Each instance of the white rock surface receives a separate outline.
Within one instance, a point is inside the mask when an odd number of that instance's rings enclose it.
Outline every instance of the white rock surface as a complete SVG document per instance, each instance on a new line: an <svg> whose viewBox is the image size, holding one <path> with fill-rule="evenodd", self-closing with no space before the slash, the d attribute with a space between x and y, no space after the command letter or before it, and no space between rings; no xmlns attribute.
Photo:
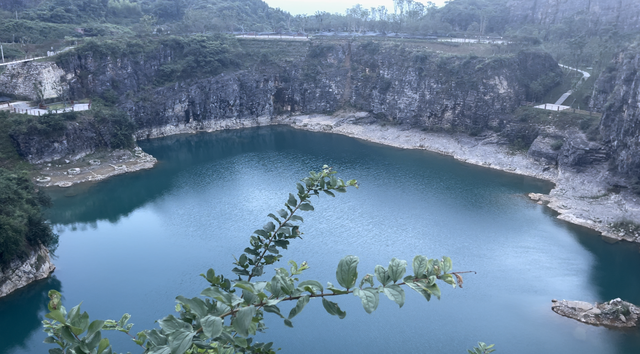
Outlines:
<svg viewBox="0 0 640 354"><path fill-rule="evenodd" d="M0 272L0 297L5 296L17 289L21 288L34 281L46 278L54 271L55 267L51 262L48 249L42 246L33 251L25 261L13 261L10 266Z"/></svg>

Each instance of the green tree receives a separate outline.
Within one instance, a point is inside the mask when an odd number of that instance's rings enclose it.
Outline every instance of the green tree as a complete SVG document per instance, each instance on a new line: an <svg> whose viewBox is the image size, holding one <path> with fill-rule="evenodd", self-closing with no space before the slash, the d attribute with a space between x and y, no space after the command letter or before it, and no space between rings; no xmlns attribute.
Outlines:
<svg viewBox="0 0 640 354"><path fill-rule="evenodd" d="M277 268L271 280L255 280L265 275L265 269L282 258L281 251L286 250L295 239L300 238L299 224L304 220L297 214L301 211L314 211L310 197L325 194L334 197L336 193L345 193L349 187L358 187L356 180L345 181L335 177L335 171L325 165L320 173L312 172L297 185L297 194L290 194L282 209L267 216L272 220L251 235L249 245L234 263L233 277L227 277L210 269L202 275L210 285L201 291L201 297L188 298L181 296L176 297L178 316L169 315L158 321L160 328L138 332L132 339L147 353L161 354L202 353L274 353L273 344L256 342L252 336L266 329L265 314L270 313L282 319L287 326L293 326L292 319L300 313L310 300L319 299L327 312L342 319L347 315L336 302L329 300L337 296L352 294L359 297L366 313L376 311L381 293L402 307L405 301L405 287L420 293L428 302L434 296L439 299L441 295L438 281L454 286L462 286L461 272L453 272L451 258L432 259L419 255L412 260L412 274L407 275L407 261L392 258L387 267L377 265L373 272L359 277L358 268L359 259L355 256L346 256L339 263L336 270L337 285L328 282L326 286L315 280L299 280L309 265L289 260L289 269ZM67 312L61 302L61 293L51 289L48 320L43 321L44 329L49 335L44 342L58 345L49 352L53 354L66 353L113 353L108 339L102 337L102 330L116 330L130 334L132 325L128 323L130 315L125 313L120 320L91 320L86 312L81 313L80 304ZM286 302L296 303L287 315L279 306ZM478 353L489 353L483 343Z"/></svg>
<svg viewBox="0 0 640 354"><path fill-rule="evenodd" d="M14 260L24 258L30 250L41 245L54 248L57 243L57 237L43 218L40 207L50 206L50 200L43 192L36 189L29 179L27 172L12 171L0 168L0 270Z"/></svg>

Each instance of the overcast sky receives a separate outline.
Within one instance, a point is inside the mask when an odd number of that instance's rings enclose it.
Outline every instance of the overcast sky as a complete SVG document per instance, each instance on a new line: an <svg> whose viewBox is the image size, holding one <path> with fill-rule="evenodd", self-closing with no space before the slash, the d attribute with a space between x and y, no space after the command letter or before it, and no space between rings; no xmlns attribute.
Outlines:
<svg viewBox="0 0 640 354"><path fill-rule="evenodd" d="M393 0L324 0L320 1L316 0L264 0L269 6L287 11L294 15L301 14L306 14L311 15L318 11L326 11L332 13L339 13L344 14L346 9L351 7L359 3L365 7L365 8L376 7L383 5L392 12L393 10ZM444 4L445 0L432 0L438 7ZM428 0L415 0L426 4Z"/></svg>

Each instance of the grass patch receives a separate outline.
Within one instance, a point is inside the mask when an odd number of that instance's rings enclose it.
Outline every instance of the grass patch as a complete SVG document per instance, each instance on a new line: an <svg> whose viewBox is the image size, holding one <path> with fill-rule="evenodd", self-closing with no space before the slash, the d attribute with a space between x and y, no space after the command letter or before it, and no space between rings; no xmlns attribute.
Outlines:
<svg viewBox="0 0 640 354"><path fill-rule="evenodd" d="M518 122L540 125L550 125L563 130L571 128L577 128L588 134L599 126L600 121L600 117L596 115L589 116L588 114L574 113L568 110L558 112L531 107L520 107L513 113Z"/></svg>

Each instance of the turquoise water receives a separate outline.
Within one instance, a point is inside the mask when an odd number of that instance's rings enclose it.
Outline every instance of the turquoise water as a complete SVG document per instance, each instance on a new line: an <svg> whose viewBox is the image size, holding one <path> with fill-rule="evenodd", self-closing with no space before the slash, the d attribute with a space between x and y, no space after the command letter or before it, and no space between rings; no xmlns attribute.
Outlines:
<svg viewBox="0 0 640 354"><path fill-rule="evenodd" d="M549 210L526 199L525 192L549 192L550 183L472 166L432 153L391 148L332 134L303 132L284 127L269 127L170 137L141 142L142 148L160 160L154 169L115 177L97 184L50 190L55 206L48 215L60 236L55 275L0 300L0 353L44 353L47 349L39 324L46 307L46 292L52 288L62 291L67 308L80 302L93 318L118 318L127 311L133 315L134 331L152 327L155 320L173 312L175 295L195 296L208 284L197 275L211 267L230 276L233 259L247 246L250 233L268 221L267 214L281 208L296 181L325 164L335 167L343 179L358 178L361 188L333 198L323 197L315 201L316 212L304 213L303 240L296 240L282 258L308 262L311 267L305 278L335 283L335 268L340 258L349 254L360 256L359 274L372 273L376 264L387 265L392 256L410 261L416 253L432 257L451 256L455 269L477 271L465 277L464 289L443 287L442 299L429 302L410 292L403 308L383 297L377 311L368 316L361 307L359 299L350 295L337 300L348 313L344 321L325 313L320 302L312 302L293 320L294 328L286 328L280 319L267 315L268 332L259 339L273 342L285 353L354 353L403 352L464 353L478 341L496 344L499 353L640 353L640 331L617 331L589 326L556 315L550 310L551 298L600 301L618 297L640 304L640 254L637 246L606 244L590 231L557 220ZM123 335L115 332L111 337L117 352L141 352Z"/></svg>

